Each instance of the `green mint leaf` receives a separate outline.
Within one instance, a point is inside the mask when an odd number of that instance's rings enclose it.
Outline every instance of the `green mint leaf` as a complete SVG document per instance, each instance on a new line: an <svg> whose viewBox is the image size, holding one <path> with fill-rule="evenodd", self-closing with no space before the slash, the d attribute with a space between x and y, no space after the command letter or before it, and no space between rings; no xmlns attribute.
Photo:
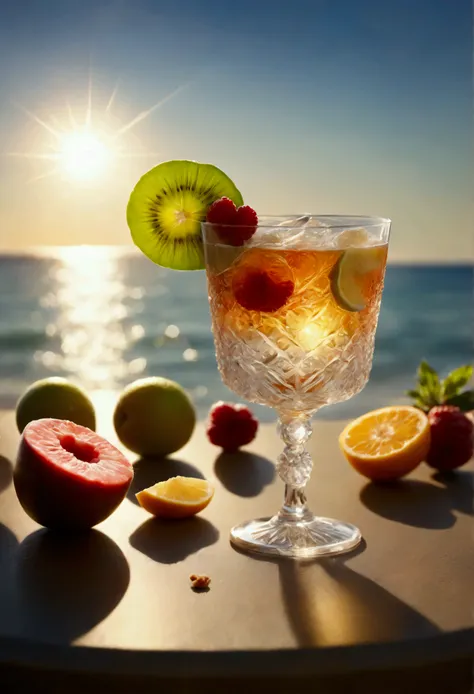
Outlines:
<svg viewBox="0 0 474 694"><path fill-rule="evenodd" d="M457 406L461 411L466 412L474 410L474 389L469 391L465 391L462 393L454 395L449 398L445 400L445 404Z"/></svg>
<svg viewBox="0 0 474 694"><path fill-rule="evenodd" d="M409 390L405 391L405 393L407 396L415 400L420 398L420 394L419 390Z"/></svg>
<svg viewBox="0 0 474 694"><path fill-rule="evenodd" d="M428 386L426 385L420 385L419 388L419 393L421 398L426 401L430 400L431 392Z"/></svg>
<svg viewBox="0 0 474 694"><path fill-rule="evenodd" d="M440 381L437 373L424 359L420 364L417 372L419 383L419 393L421 398L428 407L430 407L441 403L442 389Z"/></svg>
<svg viewBox="0 0 474 694"><path fill-rule="evenodd" d="M441 404L441 389L439 383L437 388L432 384L429 386L423 386L419 388L420 394L420 399L428 409L437 405Z"/></svg>
<svg viewBox="0 0 474 694"><path fill-rule="evenodd" d="M422 395L419 390L409 390L405 391L405 395L412 399L413 406L424 411L424 412L428 412L430 408L424 400Z"/></svg>
<svg viewBox="0 0 474 694"><path fill-rule="evenodd" d="M437 378L437 374L435 370L424 360L422 360L418 368L418 377L420 385L427 385L430 378L435 377Z"/></svg>
<svg viewBox="0 0 474 694"><path fill-rule="evenodd" d="M420 395L423 401L430 407L434 406L441 403L442 388L438 377L436 373L426 372L424 376L424 383L419 386Z"/></svg>
<svg viewBox="0 0 474 694"><path fill-rule="evenodd" d="M461 390L470 380L473 374L474 369L472 365L466 365L458 368L451 372L444 380L442 385L443 393L443 398L444 400L458 394Z"/></svg>

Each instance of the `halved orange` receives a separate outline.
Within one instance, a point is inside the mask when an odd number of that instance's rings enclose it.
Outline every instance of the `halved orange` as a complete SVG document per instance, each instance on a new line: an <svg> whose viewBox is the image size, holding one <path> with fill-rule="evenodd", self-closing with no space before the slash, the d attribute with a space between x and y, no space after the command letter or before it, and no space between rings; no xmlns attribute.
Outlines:
<svg viewBox="0 0 474 694"><path fill-rule="evenodd" d="M140 505L151 514L163 518L184 518L192 516L203 510L210 502L214 494L214 488L207 480L178 476L158 483L137 493L136 497Z"/></svg>
<svg viewBox="0 0 474 694"><path fill-rule="evenodd" d="M403 406L391 406L375 410L356 419L347 425L340 435L339 442L342 451L349 462L359 473L373 480L393 480L408 474L424 460L430 447L430 427L427 415L415 407Z"/></svg>

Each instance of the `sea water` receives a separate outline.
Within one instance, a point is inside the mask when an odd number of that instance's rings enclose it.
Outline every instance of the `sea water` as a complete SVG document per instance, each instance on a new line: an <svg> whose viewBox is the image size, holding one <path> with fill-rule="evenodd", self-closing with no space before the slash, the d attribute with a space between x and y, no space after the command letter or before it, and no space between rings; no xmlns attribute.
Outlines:
<svg viewBox="0 0 474 694"><path fill-rule="evenodd" d="M102 247L57 248L24 254L0 256L0 407L13 406L22 390L34 380L51 375L62 375L78 382L90 391L103 388L120 390L125 384L143 376L158 375L179 381L192 397L201 418L205 417L211 404L219 399L238 400L221 382L215 360L204 272L177 272L160 268L138 253ZM417 365L423 357L443 373L472 360L472 328L473 266L388 265L371 376L366 388L350 401L321 410L317 417L326 418L354 417L376 407L405 401L404 391L412 386ZM252 406L262 420L274 420L274 413L264 407Z"/></svg>

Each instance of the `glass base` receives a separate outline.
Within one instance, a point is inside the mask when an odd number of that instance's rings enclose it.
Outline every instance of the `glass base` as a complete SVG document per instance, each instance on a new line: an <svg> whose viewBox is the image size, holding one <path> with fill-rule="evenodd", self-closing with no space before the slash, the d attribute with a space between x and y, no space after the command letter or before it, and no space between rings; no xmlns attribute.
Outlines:
<svg viewBox="0 0 474 694"><path fill-rule="evenodd" d="M353 525L333 519L318 517L306 512L304 519L298 520L288 519L279 514L271 518L253 520L234 527L230 534L231 543L242 550L267 555L301 558L306 558L339 554L350 551L358 545L362 538L359 529Z"/></svg>

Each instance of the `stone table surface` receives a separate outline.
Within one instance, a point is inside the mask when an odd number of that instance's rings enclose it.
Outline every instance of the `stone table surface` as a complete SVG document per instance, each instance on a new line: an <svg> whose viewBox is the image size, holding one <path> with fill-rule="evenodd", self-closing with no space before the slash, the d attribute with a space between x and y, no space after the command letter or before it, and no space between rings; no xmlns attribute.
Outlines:
<svg viewBox="0 0 474 694"><path fill-rule="evenodd" d="M273 425L263 425L255 442L239 455L222 454L206 440L203 424L198 425L190 443L170 459L136 461L134 482L127 498L111 517L85 536L61 538L37 526L20 508L11 479L18 441L13 412L0 410L0 663L31 672L60 671L115 676L190 680L225 677L340 677L363 671L426 667L433 671L436 663L460 662L473 652L474 558L472 462L446 480L423 465L408 478L391 486L376 486L354 472L338 450L337 437L345 421L315 421L310 447L315 463L307 494L311 508L321 515L343 519L359 526L364 538L362 546L350 554L308 562L257 559L233 550L228 539L230 527L243 520L273 514L279 506L283 489L272 464L282 447ZM205 476L217 486L213 502L198 518L167 524L151 518L135 501L134 492L172 475ZM99 414L98 431L117 443L111 423L111 394L96 394ZM208 593L195 594L189 587L190 573L206 573L213 579Z"/></svg>

